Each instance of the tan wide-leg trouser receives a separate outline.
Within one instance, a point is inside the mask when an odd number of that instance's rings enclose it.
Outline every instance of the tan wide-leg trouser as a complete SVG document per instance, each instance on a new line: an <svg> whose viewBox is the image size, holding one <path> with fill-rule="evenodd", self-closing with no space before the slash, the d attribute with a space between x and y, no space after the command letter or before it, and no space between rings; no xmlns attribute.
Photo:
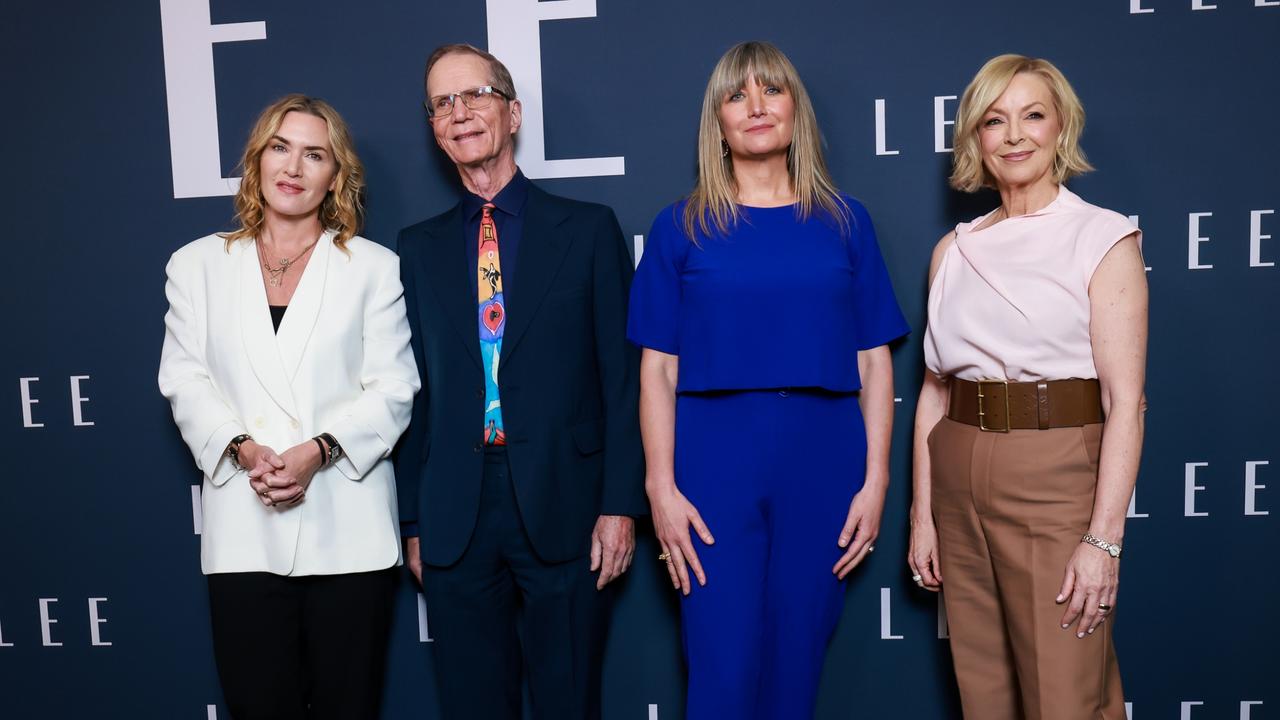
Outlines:
<svg viewBox="0 0 1280 720"><path fill-rule="evenodd" d="M929 435L933 511L939 536L939 554L952 650L964 714L970 720L1125 720L1122 688L1111 634L1114 610L1092 635L1078 640L1076 626L1060 628L1066 605L1055 603L1067 563L1089 525L1094 500L1102 427L1099 423L1082 427L995 433L943 418Z"/></svg>

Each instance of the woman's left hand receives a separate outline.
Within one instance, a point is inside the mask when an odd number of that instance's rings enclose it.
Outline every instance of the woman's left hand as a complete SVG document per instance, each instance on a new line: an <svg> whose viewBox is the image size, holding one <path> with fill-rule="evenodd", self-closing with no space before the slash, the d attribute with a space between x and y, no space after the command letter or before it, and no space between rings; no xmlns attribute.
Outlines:
<svg viewBox="0 0 1280 720"><path fill-rule="evenodd" d="M874 549L874 543L878 535L887 483L874 483L868 482L855 496L850 505L846 521L838 539L839 548L848 548L832 569L841 581Z"/></svg>
<svg viewBox="0 0 1280 720"><path fill-rule="evenodd" d="M1076 549L1067 565L1061 590L1056 599L1056 603L1068 602L1066 611L1061 621L1061 628L1066 629L1079 618L1076 630L1077 637L1082 638L1091 633L1103 622L1115 606L1118 588L1119 560L1094 547L1081 543Z"/></svg>
<svg viewBox="0 0 1280 720"><path fill-rule="evenodd" d="M302 501L316 471L320 468L322 461L319 448L313 440L308 440L286 450L280 455L284 462L284 468L264 473L256 477L251 473L250 484L260 497L274 505L282 504L291 507Z"/></svg>

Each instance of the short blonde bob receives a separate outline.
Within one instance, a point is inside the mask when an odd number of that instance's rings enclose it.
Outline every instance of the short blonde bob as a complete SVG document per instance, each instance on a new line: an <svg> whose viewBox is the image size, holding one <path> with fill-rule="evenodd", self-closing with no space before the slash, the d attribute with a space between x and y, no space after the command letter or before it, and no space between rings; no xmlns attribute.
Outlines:
<svg viewBox="0 0 1280 720"><path fill-rule="evenodd" d="M752 41L738 44L728 50L718 62L707 84L702 106L698 143L698 179L683 212L683 229L694 240L697 230L706 236L727 234L739 219L738 190L731 157L723 151L724 135L719 118L719 109L730 95L754 80L762 84L776 86L791 95L795 106L793 137L787 156L787 164L793 190L798 198L798 218L804 221L813 213L815 206L832 219L844 236L848 234L850 209L835 186L827 169L822 150L822 141L812 103L795 67L777 47L767 42Z"/></svg>
<svg viewBox="0 0 1280 720"><path fill-rule="evenodd" d="M348 126L337 111L324 100L299 94L291 94L277 100L262 111L250 133L240 166L243 177L234 201L239 229L223 234L228 250L235 241L259 238L265 223L265 201L262 191L260 168L261 156L279 131L286 114L297 111L326 120L332 154L337 166L334 190L327 194L318 210L322 227L334 233L334 244L345 252L345 243L359 231L363 214L364 170L355 150Z"/></svg>
<svg viewBox="0 0 1280 720"><path fill-rule="evenodd" d="M1070 178L1093 170L1079 144L1085 123L1084 108L1064 75L1050 61L1014 54L1006 54L992 58L978 72L966 89L959 103L954 126L952 188L972 193L983 187L996 188L995 181L983 164L978 131L984 115L1018 73L1032 73L1044 80L1051 94L1061 126L1052 170L1054 182L1061 183Z"/></svg>

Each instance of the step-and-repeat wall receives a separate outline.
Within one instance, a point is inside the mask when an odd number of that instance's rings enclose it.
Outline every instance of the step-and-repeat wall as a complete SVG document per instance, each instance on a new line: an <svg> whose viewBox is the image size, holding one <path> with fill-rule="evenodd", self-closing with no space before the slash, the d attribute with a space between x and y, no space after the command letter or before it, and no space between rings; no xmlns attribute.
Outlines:
<svg viewBox="0 0 1280 720"><path fill-rule="evenodd" d="M985 59L1007 51L1047 57L1064 69L1089 113L1083 144L1098 171L1071 183L1084 198L1132 217L1143 228L1151 292L1148 437L1128 523L1116 636L1131 720L1280 719L1275 660L1280 633L1273 554L1280 545L1280 439L1275 418L1280 321L1280 0L1106 0L1102 2L742 0L476 0L350 3L333 0L144 0L127 3L14 3L6 8L2 42L6 173L3 196L10 231L0 247L5 349L0 355L4 481L0 483L0 718L226 718L211 654L205 581L199 572L200 480L155 383L162 335L164 264L172 250L230 223L236 159L257 111L288 91L324 96L349 119L369 174L367 237L392 245L397 230L455 203L458 181L430 139L421 82L424 59L437 44L464 41L489 49L511 66L525 108L518 159L525 172L552 192L612 205L639 255L653 214L691 188L699 104L709 71L725 48L743 39L770 39L791 56L809 86L838 184L870 208L901 304L916 331L894 353L897 389L893 477L877 551L854 576L822 681L819 718L959 718L944 617L934 596L915 588L906 565L910 425L920 376L926 273L931 246L952 226L995 206L994 195L962 196L946 188L956 98ZM635 566L622 582L604 667L606 718L644 720L684 717L677 609L649 529L642 530ZM434 718L430 611L407 580L399 590L384 718Z"/></svg>

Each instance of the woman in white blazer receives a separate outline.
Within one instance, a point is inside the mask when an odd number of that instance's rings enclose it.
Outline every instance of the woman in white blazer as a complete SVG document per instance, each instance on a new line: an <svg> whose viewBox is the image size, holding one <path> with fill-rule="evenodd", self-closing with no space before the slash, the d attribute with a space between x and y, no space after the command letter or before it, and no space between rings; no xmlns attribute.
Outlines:
<svg viewBox="0 0 1280 720"><path fill-rule="evenodd" d="M362 169L345 123L327 102L292 94L266 108L255 125L243 157L243 179L235 200L239 229L198 239L174 253L167 267L165 337L159 373L160 391L170 400L175 420L204 477L201 562L208 579L215 659L230 712L235 719L377 718L400 546L393 472L388 456L406 426L420 381L413 357L396 254L355 234L361 213Z"/></svg>

